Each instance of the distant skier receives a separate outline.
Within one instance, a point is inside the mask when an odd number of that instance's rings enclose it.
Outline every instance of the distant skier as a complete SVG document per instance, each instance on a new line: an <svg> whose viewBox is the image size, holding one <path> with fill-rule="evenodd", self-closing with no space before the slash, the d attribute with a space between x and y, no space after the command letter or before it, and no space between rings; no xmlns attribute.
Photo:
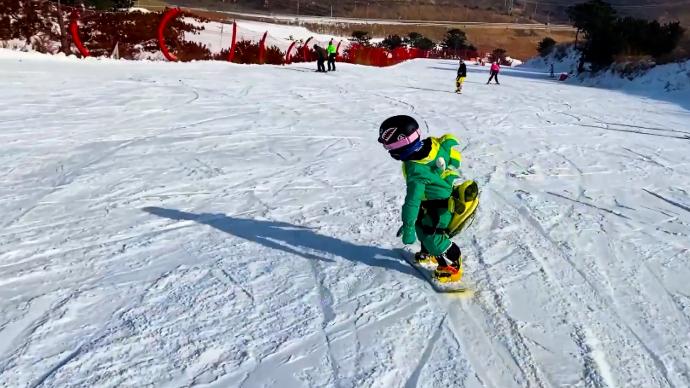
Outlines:
<svg viewBox="0 0 690 388"><path fill-rule="evenodd" d="M554 64L552 62L550 65L550 78L555 78L554 68Z"/></svg>
<svg viewBox="0 0 690 388"><path fill-rule="evenodd" d="M317 72L324 72L325 74L326 70L324 64L326 60L327 56L327 53L325 49L321 47L317 44L316 43L313 47L316 53L317 57Z"/></svg>
<svg viewBox="0 0 690 388"><path fill-rule="evenodd" d="M335 61L336 63L337 52L337 48L334 44L332 38L329 42L327 49L328 57L328 71L334 71L336 70Z"/></svg>
<svg viewBox="0 0 690 388"><path fill-rule="evenodd" d="M494 79L496 84L500 84L498 80L498 75L500 71L500 66L498 62L499 61L494 61L491 66L490 71L490 77L486 84L490 83L492 79Z"/></svg>
<svg viewBox="0 0 690 388"><path fill-rule="evenodd" d="M466 211L461 200L453 201L459 206L451 205L451 198L457 198L458 187L469 187L465 184L454 187L454 182L459 176L458 170L462 156L454 147L460 143L454 136L447 134L439 138L433 137L422 139L418 123L414 118L403 115L387 118L380 126L378 140L393 158L403 162L403 172L407 185L406 195L402 211L402 226L398 232L404 244L412 244L419 238L422 248L415 256L415 261L419 264L438 264L434 272L434 278L440 282L458 282L462 276L462 260L460 248L449 239L454 233L449 228L455 219L457 212L464 215L463 221L467 219L467 213L473 213L474 209ZM474 199L477 195L476 183L470 181L474 188Z"/></svg>
<svg viewBox="0 0 690 388"><path fill-rule="evenodd" d="M456 83L456 93L457 93L461 94L463 85L464 82L467 74L467 70L466 65L462 59L460 59L459 67L457 72Z"/></svg>

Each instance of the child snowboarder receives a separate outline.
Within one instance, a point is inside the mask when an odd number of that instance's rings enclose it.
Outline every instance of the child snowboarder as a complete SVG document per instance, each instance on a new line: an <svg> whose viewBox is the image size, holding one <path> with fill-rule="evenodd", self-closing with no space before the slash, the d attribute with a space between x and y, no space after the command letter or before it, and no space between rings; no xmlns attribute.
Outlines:
<svg viewBox="0 0 690 388"><path fill-rule="evenodd" d="M468 185L454 186L454 181L460 176L456 169L460 167L461 155L454 147L458 145L458 141L454 136L447 134L439 138L433 137L422 139L417 121L410 116L398 115L386 119L380 126L378 140L393 158L403 162L403 172L407 185L407 192L402 211L402 226L398 232L404 244L412 244L419 238L422 250L415 255L416 262L424 265L438 263L433 276L440 282L459 282L463 274L461 249L449 239L454 233L449 228L453 224L457 231L456 214L463 214L462 222L466 221L469 213L473 213L475 209L464 209L462 201L457 201L458 206L451 206L452 198L457 198L457 188ZM475 199L477 195L476 183L469 181L473 186ZM472 190L464 189L465 193Z"/></svg>
<svg viewBox="0 0 690 388"><path fill-rule="evenodd" d="M499 85L498 76L498 75L500 71L500 66L497 61L494 61L491 66L490 69L490 77L486 84L490 83L492 79L495 79L495 83Z"/></svg>
<svg viewBox="0 0 690 388"><path fill-rule="evenodd" d="M466 65L462 59L460 61L456 79L456 93L461 94L463 85L464 82L467 74L467 70Z"/></svg>

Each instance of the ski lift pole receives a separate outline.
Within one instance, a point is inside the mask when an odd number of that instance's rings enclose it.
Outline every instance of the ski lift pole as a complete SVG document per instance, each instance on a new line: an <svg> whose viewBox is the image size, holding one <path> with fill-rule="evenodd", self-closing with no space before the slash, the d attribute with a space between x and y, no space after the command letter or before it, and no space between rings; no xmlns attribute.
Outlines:
<svg viewBox="0 0 690 388"><path fill-rule="evenodd" d="M224 26L224 23L221 23L221 27L219 43L219 47L222 47L222 42Z"/></svg>

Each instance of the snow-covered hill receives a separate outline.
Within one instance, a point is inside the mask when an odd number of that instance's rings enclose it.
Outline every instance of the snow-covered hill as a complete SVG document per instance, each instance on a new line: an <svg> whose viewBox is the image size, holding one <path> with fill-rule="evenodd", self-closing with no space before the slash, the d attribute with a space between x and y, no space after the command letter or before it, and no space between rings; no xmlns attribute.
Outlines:
<svg viewBox="0 0 690 388"><path fill-rule="evenodd" d="M0 286L0 386L5 387L532 387L684 387L690 385L690 127L690 112L678 93L665 102L622 92L549 81L541 74L509 69L501 74L501 86L485 85L487 69L470 66L464 95L454 95L455 62L416 60L386 69L339 64L337 73L315 74L311 63L282 67L236 65L220 62L171 63L73 59L0 51ZM460 298L437 294L399 256L400 242L395 236L405 189L399 166L376 143L377 127L386 116L403 113L417 116L427 134L455 133L461 138L465 175L479 181L482 201L475 224L457 240L465 255L467 281L475 292Z"/></svg>
<svg viewBox="0 0 690 388"><path fill-rule="evenodd" d="M527 71L538 72L546 75L553 63L556 75L562 72L569 73L571 77L569 82L575 82L587 86L594 86L615 89L623 89L627 91L672 101L685 101L686 107L690 105L690 60L682 62L665 64L652 67L644 70L640 64L630 64L635 68L641 69L626 73L625 68L627 64L623 63L612 65L609 69L594 74L586 73L576 77L580 53L571 46L560 46L545 57L537 56L525 62L521 67ZM682 93L686 97L681 97L678 93Z"/></svg>
<svg viewBox="0 0 690 388"><path fill-rule="evenodd" d="M541 71L545 72L550 70L550 65L553 64L555 73L565 72L568 73L576 73L578 63L580 56L580 52L576 50L573 45L558 45L547 56L536 56L525 61L521 66L525 68L537 69Z"/></svg>

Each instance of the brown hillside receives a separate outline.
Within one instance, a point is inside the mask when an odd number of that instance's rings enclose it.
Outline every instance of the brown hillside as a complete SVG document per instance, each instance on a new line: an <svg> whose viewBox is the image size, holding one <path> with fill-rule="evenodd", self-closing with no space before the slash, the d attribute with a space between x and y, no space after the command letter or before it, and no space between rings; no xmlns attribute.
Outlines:
<svg viewBox="0 0 690 388"><path fill-rule="evenodd" d="M463 24L433 25L424 26L392 24L341 23L333 24L299 23L313 32L324 34L331 34L335 36L350 36L353 31L360 30L369 32L371 36L380 38L394 34L404 36L412 32L418 32L435 41L441 41L450 28L458 28L466 32L469 41L477 47L481 53L491 52L494 48L503 48L507 50L509 56L520 59L530 58L537 54L536 48L539 41L548 36L560 43L571 42L575 40L575 32L571 31L540 29L522 29L489 27ZM213 20L228 22L233 21L233 16L218 12L206 12L195 10L194 13ZM247 18L263 21L274 22L271 18Z"/></svg>
<svg viewBox="0 0 690 388"><path fill-rule="evenodd" d="M297 0L177 0L174 4L192 8L196 7L222 11L237 11L271 13L277 13L307 16L328 16L354 18L398 19L409 20L479 21L484 22L531 22L531 18L523 17L522 12L517 11L510 14L504 7L505 1L499 0L383 0L327 0L321 1L299 0L299 8Z"/></svg>
<svg viewBox="0 0 690 388"><path fill-rule="evenodd" d="M373 37L384 37L391 34L406 35L411 32L418 32L435 41L441 41L450 28L458 28L466 32L469 41L477 47L481 53L490 52L496 48L503 48L507 50L509 56L520 59L530 58L537 54L536 48L539 41L548 36L560 43L575 42L575 31L555 31L532 29L512 29L467 25L431 26L389 25L381 24L340 24L336 25L314 24L307 24L303 25L315 32L340 36L349 36L353 30L361 30L368 31Z"/></svg>
<svg viewBox="0 0 690 388"><path fill-rule="evenodd" d="M566 10L569 6L586 0L551 0L547 1L531 0L318 0L176 0L173 4L191 7L201 7L213 10L258 12L326 16L344 17L436 20L497 22L502 21L512 21L525 22L532 19L541 22L563 23L568 22ZM607 0L621 16L632 16L640 18L657 19L664 21L678 20L685 25L690 25L690 0Z"/></svg>

